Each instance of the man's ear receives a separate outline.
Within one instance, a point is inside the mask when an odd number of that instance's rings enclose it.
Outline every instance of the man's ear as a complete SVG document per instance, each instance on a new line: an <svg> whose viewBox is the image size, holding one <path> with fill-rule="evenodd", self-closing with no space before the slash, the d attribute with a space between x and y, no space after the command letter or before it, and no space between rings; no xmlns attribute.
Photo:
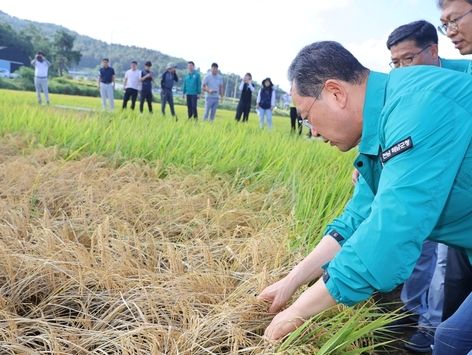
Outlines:
<svg viewBox="0 0 472 355"><path fill-rule="evenodd" d="M438 45L436 44L432 44L430 48L431 54L433 58L438 58L439 54L439 52Z"/></svg>
<svg viewBox="0 0 472 355"><path fill-rule="evenodd" d="M345 108L347 101L347 91L344 82L334 79L330 79L325 82L324 87L324 91L332 98L333 102L341 108Z"/></svg>

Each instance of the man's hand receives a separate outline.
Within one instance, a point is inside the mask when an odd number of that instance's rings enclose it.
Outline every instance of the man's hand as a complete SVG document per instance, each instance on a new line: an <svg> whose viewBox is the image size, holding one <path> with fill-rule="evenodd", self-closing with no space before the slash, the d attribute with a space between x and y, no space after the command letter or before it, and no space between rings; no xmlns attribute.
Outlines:
<svg viewBox="0 0 472 355"><path fill-rule="evenodd" d="M275 316L270 325L266 329L264 335L269 341L275 341L281 339L301 326L305 321L301 313L291 307Z"/></svg>
<svg viewBox="0 0 472 355"><path fill-rule="evenodd" d="M357 169L354 169L352 173L352 181L353 185L356 185L357 184L360 173L359 172Z"/></svg>
<svg viewBox="0 0 472 355"><path fill-rule="evenodd" d="M258 297L258 299L267 301L271 303L269 309L269 313L276 313L280 311L287 303L296 291L298 287L294 284L292 280L286 277L265 288Z"/></svg>

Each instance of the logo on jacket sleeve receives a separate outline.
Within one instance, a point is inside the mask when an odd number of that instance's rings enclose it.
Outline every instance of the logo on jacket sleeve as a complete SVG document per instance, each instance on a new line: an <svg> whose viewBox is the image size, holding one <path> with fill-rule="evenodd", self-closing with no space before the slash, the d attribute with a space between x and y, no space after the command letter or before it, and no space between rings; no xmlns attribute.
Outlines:
<svg viewBox="0 0 472 355"><path fill-rule="evenodd" d="M391 159L396 156L412 148L413 148L413 143L411 137L408 137L408 138L394 145L380 154L380 158L383 164L384 164Z"/></svg>

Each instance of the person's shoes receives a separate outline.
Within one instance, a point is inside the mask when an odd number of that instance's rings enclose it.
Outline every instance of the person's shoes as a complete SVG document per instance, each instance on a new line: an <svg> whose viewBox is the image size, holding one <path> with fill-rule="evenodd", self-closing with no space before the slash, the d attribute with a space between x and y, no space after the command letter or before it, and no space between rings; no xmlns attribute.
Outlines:
<svg viewBox="0 0 472 355"><path fill-rule="evenodd" d="M420 328L416 333L414 333L410 339L404 346L408 350L413 352L422 353L427 353L431 352L431 346L434 340L434 333L429 330Z"/></svg>
<svg viewBox="0 0 472 355"><path fill-rule="evenodd" d="M402 310L399 315L403 317L388 324L387 328L394 331L400 331L405 330L409 328L415 328L418 326L419 316L410 312Z"/></svg>

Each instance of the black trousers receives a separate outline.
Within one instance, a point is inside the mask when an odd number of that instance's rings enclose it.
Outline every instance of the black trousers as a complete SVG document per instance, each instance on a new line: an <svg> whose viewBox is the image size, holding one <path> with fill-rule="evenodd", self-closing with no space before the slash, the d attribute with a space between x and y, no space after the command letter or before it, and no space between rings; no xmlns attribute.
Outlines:
<svg viewBox="0 0 472 355"><path fill-rule="evenodd" d="M292 132L295 132L296 128L296 124L298 123L298 134L301 135L303 127L302 123L302 119L299 115L296 108L295 107L291 107L290 109L291 129Z"/></svg>
<svg viewBox="0 0 472 355"><path fill-rule="evenodd" d="M150 113L152 113L153 112L152 103L153 98L152 91L147 89L145 89L141 91L140 100L140 111L142 114L144 107L144 103L146 100L148 107Z"/></svg>
<svg viewBox="0 0 472 355"><path fill-rule="evenodd" d="M124 109L127 108L127 104L130 98L131 98L131 109L133 110L135 109L135 105L137 98L138 94L138 90L130 88L126 88L123 100L123 104L122 108Z"/></svg>
<svg viewBox="0 0 472 355"><path fill-rule="evenodd" d="M448 250L445 279L444 284L444 302L442 320L444 321L454 314L459 307L469 295L472 291L472 266L469 261L468 257L464 250L451 247L449 247Z"/></svg>
<svg viewBox="0 0 472 355"><path fill-rule="evenodd" d="M241 119L241 115L243 119L242 120L243 122L247 122L248 120L251 107L251 101L246 102L242 100L241 100L238 105L237 107L235 119L239 122Z"/></svg>
<svg viewBox="0 0 472 355"><path fill-rule="evenodd" d="M172 90L164 89L162 89L161 94L161 106L162 114L165 115L165 111L166 105L168 102L171 112L171 116L175 116L174 102L173 98L173 94Z"/></svg>
<svg viewBox="0 0 472 355"><path fill-rule="evenodd" d="M192 117L196 119L197 121L198 117L197 104L197 99L198 101L197 95L186 95L186 100L188 112L188 118L191 119Z"/></svg>

